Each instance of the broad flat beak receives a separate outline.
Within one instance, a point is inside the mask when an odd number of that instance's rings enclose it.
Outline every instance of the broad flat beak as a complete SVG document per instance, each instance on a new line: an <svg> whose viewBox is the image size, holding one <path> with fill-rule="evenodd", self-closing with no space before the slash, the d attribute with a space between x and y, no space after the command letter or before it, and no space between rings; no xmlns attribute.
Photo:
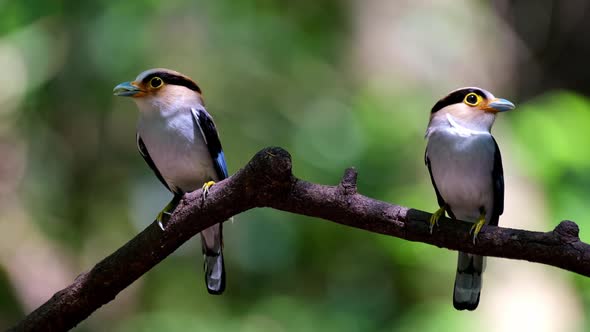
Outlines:
<svg viewBox="0 0 590 332"><path fill-rule="evenodd" d="M135 96L143 91L137 87L135 82L125 82L116 86L113 91L113 94L117 96Z"/></svg>
<svg viewBox="0 0 590 332"><path fill-rule="evenodd" d="M487 104L487 105L484 110L496 113L494 112L503 112L515 109L515 105L511 102L505 99L500 98L496 98Z"/></svg>

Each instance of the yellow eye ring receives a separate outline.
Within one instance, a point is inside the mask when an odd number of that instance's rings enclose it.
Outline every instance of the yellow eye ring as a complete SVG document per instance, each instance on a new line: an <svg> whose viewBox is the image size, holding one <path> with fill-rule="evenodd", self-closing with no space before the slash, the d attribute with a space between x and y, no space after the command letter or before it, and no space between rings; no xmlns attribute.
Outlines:
<svg viewBox="0 0 590 332"><path fill-rule="evenodd" d="M155 88L160 88L163 84L163 80L161 78L157 77L153 77L150 81L149 83L151 87L152 88L157 89Z"/></svg>
<svg viewBox="0 0 590 332"><path fill-rule="evenodd" d="M477 94L472 92L472 93L467 94L464 99L464 103L470 106L476 106L481 103L482 97Z"/></svg>

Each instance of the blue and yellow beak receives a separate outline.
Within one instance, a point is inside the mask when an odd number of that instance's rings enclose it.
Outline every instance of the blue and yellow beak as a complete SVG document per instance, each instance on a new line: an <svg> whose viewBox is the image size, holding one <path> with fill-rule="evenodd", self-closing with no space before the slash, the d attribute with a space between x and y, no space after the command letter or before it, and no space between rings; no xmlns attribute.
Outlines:
<svg viewBox="0 0 590 332"><path fill-rule="evenodd" d="M505 99L500 98L496 98L492 100L483 108L484 111L496 113L499 112L503 112L515 109L515 105L511 102Z"/></svg>
<svg viewBox="0 0 590 332"><path fill-rule="evenodd" d="M116 86L113 91L113 94L117 96L138 97L144 94L144 91L143 91L138 87L136 82L125 82Z"/></svg>

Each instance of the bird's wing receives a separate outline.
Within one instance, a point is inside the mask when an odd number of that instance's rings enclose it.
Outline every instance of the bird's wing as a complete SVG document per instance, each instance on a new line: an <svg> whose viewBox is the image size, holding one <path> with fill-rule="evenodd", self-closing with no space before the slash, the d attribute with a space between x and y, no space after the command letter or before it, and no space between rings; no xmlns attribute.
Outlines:
<svg viewBox="0 0 590 332"><path fill-rule="evenodd" d="M216 173L220 180L224 179L228 177L228 173L224 154L216 128L212 118L205 109L204 107L200 106L200 107L190 109L199 128L212 159L213 160Z"/></svg>
<svg viewBox="0 0 590 332"><path fill-rule="evenodd" d="M446 205L446 203L440 193L435 182L432 172L431 165L430 161L428 157L428 150L426 150L424 160L425 158L425 163L428 169L433 187L434 187L436 195L437 195L437 200L440 208Z"/></svg>
<svg viewBox="0 0 590 332"><path fill-rule="evenodd" d="M502 163L500 150L494 138L492 137L495 146L494 159L494 163L492 171L493 193L493 206L492 215L490 220L490 224L496 226L498 225L499 217L503 212L504 208L504 180Z"/></svg>
<svg viewBox="0 0 590 332"><path fill-rule="evenodd" d="M445 203L444 198L443 198L438 189L432 173L431 164L430 160L428 157L428 151L426 148L425 155L425 163L428 169L433 187L434 187L436 195L437 195L437 200L440 208L441 207L446 206L445 210L451 218L456 219L456 218L450 206Z"/></svg>
<svg viewBox="0 0 590 332"><path fill-rule="evenodd" d="M138 132L136 135L137 147L141 155L160 181L167 189L176 194L181 194L174 192L166 182L157 168L150 156L146 146L145 145Z"/></svg>

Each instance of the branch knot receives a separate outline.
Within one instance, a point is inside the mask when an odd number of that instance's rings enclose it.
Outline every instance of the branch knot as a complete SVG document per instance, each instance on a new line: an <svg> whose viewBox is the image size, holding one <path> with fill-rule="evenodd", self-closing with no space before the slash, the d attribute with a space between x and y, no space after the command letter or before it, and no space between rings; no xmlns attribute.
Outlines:
<svg viewBox="0 0 590 332"><path fill-rule="evenodd" d="M553 232L560 238L560 240L566 243L571 243L580 241L579 236L579 229L578 225L574 222L569 220L564 220L557 225Z"/></svg>
<svg viewBox="0 0 590 332"><path fill-rule="evenodd" d="M339 185L339 190L342 194L347 195L353 195L357 193L357 172L354 167L351 167L346 169Z"/></svg>

